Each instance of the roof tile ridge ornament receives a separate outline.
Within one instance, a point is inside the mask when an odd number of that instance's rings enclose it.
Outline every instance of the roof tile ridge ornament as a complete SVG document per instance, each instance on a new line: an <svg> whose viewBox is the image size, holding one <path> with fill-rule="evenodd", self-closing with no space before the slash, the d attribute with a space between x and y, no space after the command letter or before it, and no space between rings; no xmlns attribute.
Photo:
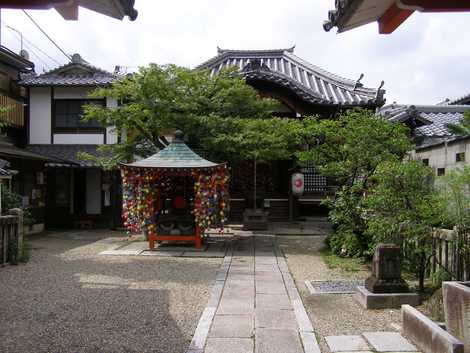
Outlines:
<svg viewBox="0 0 470 353"><path fill-rule="evenodd" d="M385 101L384 97L386 90L382 89L384 86L386 81L382 80L378 88L377 89L376 97L376 101L379 101L385 103L386 99Z"/></svg>
<svg viewBox="0 0 470 353"><path fill-rule="evenodd" d="M263 62L262 64L260 59L252 59L243 67L242 71L246 73L246 72L255 71L271 71L271 69L265 64Z"/></svg>
<svg viewBox="0 0 470 353"><path fill-rule="evenodd" d="M184 138L185 136L183 131L178 129L178 130L175 131L174 138L172 142L173 143L185 143Z"/></svg>
<svg viewBox="0 0 470 353"><path fill-rule="evenodd" d="M110 72L90 64L90 63L83 59L79 53L73 53L72 57L70 62L52 69L40 75L36 76L38 78L50 76L51 75L62 74L70 67L82 66L83 67L93 71L93 75L98 74L108 75L109 76L116 77L116 75Z"/></svg>

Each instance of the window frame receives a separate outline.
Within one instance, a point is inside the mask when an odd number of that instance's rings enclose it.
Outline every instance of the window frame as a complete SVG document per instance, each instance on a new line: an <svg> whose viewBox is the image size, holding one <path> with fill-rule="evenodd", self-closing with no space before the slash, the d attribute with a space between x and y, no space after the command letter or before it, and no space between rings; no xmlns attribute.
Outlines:
<svg viewBox="0 0 470 353"><path fill-rule="evenodd" d="M106 99L99 99L77 98L54 98L52 102L52 115L51 120L53 133L84 134L106 134L106 128L101 126L101 127L86 126L68 127L56 127L56 106L58 101L63 102L69 102L78 101L87 102L82 104L82 106L91 102L98 102L101 106L106 107Z"/></svg>
<svg viewBox="0 0 470 353"><path fill-rule="evenodd" d="M455 159L456 163L462 163L466 161L466 153L464 152L457 152L455 155Z"/></svg>

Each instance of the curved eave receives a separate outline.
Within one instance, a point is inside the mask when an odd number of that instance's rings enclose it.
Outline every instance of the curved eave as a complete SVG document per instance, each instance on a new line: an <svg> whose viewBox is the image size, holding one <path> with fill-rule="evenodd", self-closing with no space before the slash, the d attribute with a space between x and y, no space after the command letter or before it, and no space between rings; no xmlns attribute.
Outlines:
<svg viewBox="0 0 470 353"><path fill-rule="evenodd" d="M163 169L167 171L181 171L204 170L211 170L216 169L220 167L226 166L226 162L209 166L210 165L204 166L182 166L176 167L173 165L166 165L168 166L163 165L159 166L141 165L135 164L139 162L134 162L136 163L119 163L120 168L121 167L125 167L135 169Z"/></svg>
<svg viewBox="0 0 470 353"><path fill-rule="evenodd" d="M356 98L351 94L349 100L339 97L341 94L336 94L338 98L336 102L330 98L311 90L309 90L299 83L280 73L271 71L254 70L256 71L247 71L242 73L247 81L254 80L258 80L270 82L286 88L293 92L302 100L308 103L315 104L335 106L339 105L346 106L379 106L384 103L383 99L377 99L377 97L366 97ZM361 92L354 92L355 96Z"/></svg>
<svg viewBox="0 0 470 353"><path fill-rule="evenodd" d="M27 87L107 87L112 85L113 81L108 83L55 83L46 83L48 82L40 83L25 83L20 81L20 85Z"/></svg>

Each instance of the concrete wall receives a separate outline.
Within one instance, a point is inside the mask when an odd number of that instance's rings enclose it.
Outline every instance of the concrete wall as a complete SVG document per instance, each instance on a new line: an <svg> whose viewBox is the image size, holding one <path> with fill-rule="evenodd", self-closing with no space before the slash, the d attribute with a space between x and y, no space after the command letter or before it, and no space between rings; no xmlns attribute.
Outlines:
<svg viewBox="0 0 470 353"><path fill-rule="evenodd" d="M438 146L428 148L424 150L420 150L413 153L414 159L429 159L429 166L436 170L439 168L445 168L446 171L466 165L470 165L470 138L460 141L453 143L449 143L447 146L443 144ZM461 152L465 152L465 162L456 162L456 154Z"/></svg>
<svg viewBox="0 0 470 353"><path fill-rule="evenodd" d="M101 214L101 170L97 169L87 169L86 174L86 213L90 215L94 215Z"/></svg>
<svg viewBox="0 0 470 353"><path fill-rule="evenodd" d="M116 144L118 141L118 136L116 130L112 127L107 127L106 132L106 143L109 144ZM114 98L110 98L108 97L106 101L106 106L110 108L116 108L118 105L117 100Z"/></svg>
<svg viewBox="0 0 470 353"><path fill-rule="evenodd" d="M29 144L51 144L51 89L48 87L30 87L29 116Z"/></svg>
<svg viewBox="0 0 470 353"><path fill-rule="evenodd" d="M104 144L104 138L103 134L54 134L54 144Z"/></svg>

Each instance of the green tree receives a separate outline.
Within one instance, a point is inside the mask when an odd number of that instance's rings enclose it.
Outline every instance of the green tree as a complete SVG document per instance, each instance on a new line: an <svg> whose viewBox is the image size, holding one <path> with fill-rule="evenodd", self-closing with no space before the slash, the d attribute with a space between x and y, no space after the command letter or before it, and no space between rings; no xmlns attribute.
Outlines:
<svg viewBox="0 0 470 353"><path fill-rule="evenodd" d="M235 127L227 119L239 119L243 118L258 119L270 118L277 105L274 100L260 98L255 90L233 69L222 70L218 75L210 75L209 71L192 70L172 65L161 65L152 64L147 67L143 67L135 74L113 83L110 87L97 89L92 93L92 97L105 97L116 98L120 104L114 109L92 105L86 106L84 120L97 119L103 126L114 127L119 135L125 135L120 144L100 146L106 157L98 159L104 167L113 167L120 161L131 160L136 156L147 157L165 146L167 142L163 136L170 129L181 129L187 134L191 144L197 147L204 147L203 141L208 141L212 134L220 130L219 126ZM82 157L91 158L82 154Z"/></svg>
<svg viewBox="0 0 470 353"><path fill-rule="evenodd" d="M328 241L334 252L344 255L353 256L368 255L367 251L370 240L365 233L366 226L363 216L363 204L364 196L368 191L370 178L382 162L393 160L401 160L413 146L408 136L408 129L401 124L395 124L375 115L372 111L357 109L344 112L336 119L325 120L309 119L304 121L305 128L304 137L308 140L310 148L297 154L301 162L312 162L319 171L324 175L335 180L339 188L334 198L326 202L330 209L329 216L336 229Z"/></svg>
<svg viewBox="0 0 470 353"><path fill-rule="evenodd" d="M364 202L367 212L367 232L375 242L393 242L404 247L406 251L406 260L410 262L410 268L415 269L419 282L419 289L423 291L426 267L432 254L432 226L438 222L441 213L438 195L434 187L432 169L424 165L419 161L395 161L384 162L379 165L372 178L373 185Z"/></svg>
<svg viewBox="0 0 470 353"><path fill-rule="evenodd" d="M209 151L218 151L220 158L231 162L232 167L237 167L241 161L252 160L254 169L253 174L253 184L245 185L245 197L250 200L253 199L254 207L256 210L257 190L257 175L256 171L259 163L265 163L275 160L286 160L292 158L303 140L304 126L302 121L294 119L272 117L263 119L251 119L233 118L213 119L209 125L212 134L203 140L203 144ZM253 191L253 195L248 194Z"/></svg>
<svg viewBox="0 0 470 353"><path fill-rule="evenodd" d="M470 110L467 110L464 114L464 116L462 120L459 124L448 124L447 127L451 132L457 135L463 135L461 136L470 135Z"/></svg>
<svg viewBox="0 0 470 353"><path fill-rule="evenodd" d="M457 271L451 274L456 280L464 280L464 269L469 266L470 250L470 245L468 240L470 235L470 166L463 166L465 167L452 170L444 176L438 179L437 185L441 202L443 207L442 211L443 223L449 227L454 229L456 233L456 248L459 253L456 260L458 262L456 267Z"/></svg>

